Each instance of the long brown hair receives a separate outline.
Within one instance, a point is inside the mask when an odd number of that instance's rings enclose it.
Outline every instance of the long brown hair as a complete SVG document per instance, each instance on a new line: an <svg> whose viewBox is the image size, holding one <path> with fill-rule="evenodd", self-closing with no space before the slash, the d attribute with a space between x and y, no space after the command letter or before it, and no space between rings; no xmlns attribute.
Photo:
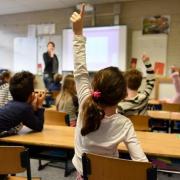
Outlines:
<svg viewBox="0 0 180 180"><path fill-rule="evenodd" d="M114 106L118 104L121 100L125 98L126 94L126 83L122 73L117 67L109 67L99 71L96 73L92 82L92 88L94 92L97 92L101 94L98 98L93 96L93 95L89 96L85 101L83 105L83 109L82 116L83 114L82 125L81 134L84 136L90 133L91 132L95 131L99 128L101 124L101 120L104 118L105 114L103 107Z"/></svg>
<svg viewBox="0 0 180 180"><path fill-rule="evenodd" d="M63 80L62 87L60 92L56 99L56 107L58 108L59 103L61 99L66 98L70 96L72 97L76 96L75 82L74 77L72 74L69 74L65 76Z"/></svg>

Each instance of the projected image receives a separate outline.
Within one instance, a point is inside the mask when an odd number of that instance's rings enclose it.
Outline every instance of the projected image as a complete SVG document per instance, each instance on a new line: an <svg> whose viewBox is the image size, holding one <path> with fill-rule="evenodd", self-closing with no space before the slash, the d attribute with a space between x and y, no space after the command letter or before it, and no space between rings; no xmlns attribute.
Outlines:
<svg viewBox="0 0 180 180"><path fill-rule="evenodd" d="M102 68L104 68L110 66L116 66L120 68L121 70L125 70L126 68L126 26L113 26L111 27L85 28L84 30L84 34L87 38L86 46L86 50L87 66L89 71L96 71ZM72 71L73 69L73 50L72 46L73 36L72 30L66 28L63 32L63 54L62 67L63 71Z"/></svg>

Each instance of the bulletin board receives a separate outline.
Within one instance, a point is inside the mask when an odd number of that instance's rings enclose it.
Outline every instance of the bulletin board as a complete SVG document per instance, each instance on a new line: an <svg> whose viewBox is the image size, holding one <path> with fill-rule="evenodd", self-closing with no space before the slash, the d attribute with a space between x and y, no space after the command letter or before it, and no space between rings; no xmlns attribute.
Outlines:
<svg viewBox="0 0 180 180"><path fill-rule="evenodd" d="M142 54L144 54L144 53L150 56L151 61L154 66L155 62L160 62L165 64L164 71L164 76L166 73L166 65L167 55L167 51L168 35L166 34L160 34L148 35L144 35L143 36L142 31L133 31L132 38L132 56L133 58L137 58L137 68L141 70L144 74L145 73L145 69L143 64L141 60Z"/></svg>

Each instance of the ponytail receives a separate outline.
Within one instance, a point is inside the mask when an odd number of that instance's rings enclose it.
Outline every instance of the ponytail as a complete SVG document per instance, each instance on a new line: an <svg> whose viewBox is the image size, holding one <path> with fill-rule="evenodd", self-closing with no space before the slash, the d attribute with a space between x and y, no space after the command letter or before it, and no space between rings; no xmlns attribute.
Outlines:
<svg viewBox="0 0 180 180"><path fill-rule="evenodd" d="M92 96L89 96L85 101L83 105L83 120L82 124L81 135L84 136L88 134L97 130L98 129L99 129L101 122L102 119L104 118L105 114L104 110L99 106L97 102L96 103Z"/></svg>

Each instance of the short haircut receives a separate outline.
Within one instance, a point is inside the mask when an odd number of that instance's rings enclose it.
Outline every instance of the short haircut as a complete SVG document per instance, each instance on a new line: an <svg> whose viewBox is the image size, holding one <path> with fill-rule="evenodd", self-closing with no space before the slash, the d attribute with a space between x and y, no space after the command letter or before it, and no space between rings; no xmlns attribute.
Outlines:
<svg viewBox="0 0 180 180"><path fill-rule="evenodd" d="M51 41L49 41L47 45L47 47L50 43L55 49L55 43Z"/></svg>
<svg viewBox="0 0 180 180"><path fill-rule="evenodd" d="M142 78L142 73L139 71L135 69L131 69L133 70L129 70L124 73L125 81L126 79L127 86L129 89L137 91L139 88L141 84L142 80L143 76Z"/></svg>
<svg viewBox="0 0 180 180"><path fill-rule="evenodd" d="M60 83L62 80L63 76L60 74L56 73L53 78L54 78L54 82Z"/></svg>
<svg viewBox="0 0 180 180"><path fill-rule="evenodd" d="M17 72L11 79L10 82L10 87L9 87L11 94L13 98L13 100L23 102L27 102L27 101L29 97L34 91L34 80L35 76L31 73L27 71Z"/></svg>

